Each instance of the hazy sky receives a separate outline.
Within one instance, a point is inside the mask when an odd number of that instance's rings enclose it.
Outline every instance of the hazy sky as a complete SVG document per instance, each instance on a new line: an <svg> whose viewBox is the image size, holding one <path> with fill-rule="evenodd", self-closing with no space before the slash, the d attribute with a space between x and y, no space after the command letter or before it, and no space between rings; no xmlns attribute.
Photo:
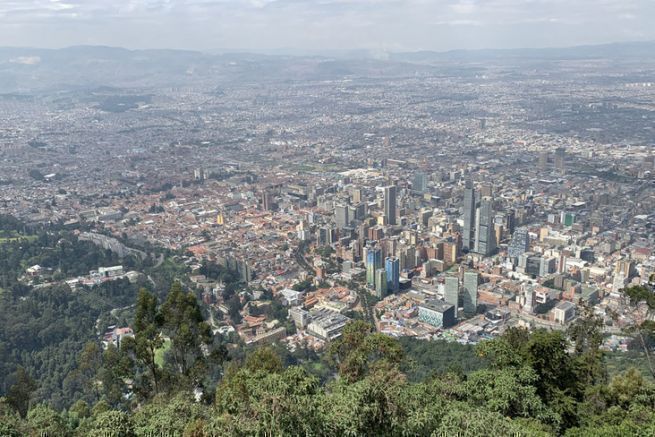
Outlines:
<svg viewBox="0 0 655 437"><path fill-rule="evenodd" d="M239 49L260 50L276 48L406 50L470 48L566 46L620 41L655 40L655 0L0 0L0 46L58 47L82 44L96 44L140 48Z"/></svg>

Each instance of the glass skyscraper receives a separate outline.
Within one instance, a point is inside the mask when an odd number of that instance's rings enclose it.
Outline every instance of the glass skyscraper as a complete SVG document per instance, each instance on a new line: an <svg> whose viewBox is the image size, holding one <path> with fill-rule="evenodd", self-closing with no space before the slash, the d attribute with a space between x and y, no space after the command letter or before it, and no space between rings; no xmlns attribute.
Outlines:
<svg viewBox="0 0 655 437"><path fill-rule="evenodd" d="M398 257L387 257L385 261L385 266L387 285L387 291L391 293L398 292L399 288L400 263Z"/></svg>

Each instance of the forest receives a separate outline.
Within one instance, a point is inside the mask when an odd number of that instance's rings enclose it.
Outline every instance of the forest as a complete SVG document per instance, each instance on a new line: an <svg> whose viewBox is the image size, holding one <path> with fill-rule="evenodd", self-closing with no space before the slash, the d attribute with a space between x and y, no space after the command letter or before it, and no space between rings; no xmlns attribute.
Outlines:
<svg viewBox="0 0 655 437"><path fill-rule="evenodd" d="M125 278L90 287L79 287L75 292L62 280L86 274L100 266L123 265L127 268L142 268L144 263L133 257L120 259L113 253L78 239L74 232L55 225L44 228L29 228L19 221L9 216L0 216L0 233L4 238L0 243L0 372L0 397L19 379L19 372L39 376L32 397L35 402L45 402L59 409L66 408L83 394L73 377L77 357L87 341L97 341L99 328L111 324L109 313L112 309L133 305L140 287L148 284L132 284ZM24 278L26 268L34 265L42 266L44 273L38 277Z"/></svg>
<svg viewBox="0 0 655 437"><path fill-rule="evenodd" d="M175 282L164 301L142 288L137 297L134 338L103 351L90 341L79 356L72 374L85 395L64 410L34 399L36 382L26 370L17 371L17 381L0 401L0 435L123 436L173 435L188 436L310 435L393 436L461 435L466 436L514 435L529 436L649 436L655 434L655 385L634 368L609 378L600 346L602 323L591 313L583 314L568 332L539 330L532 333L513 327L503 335L470 348L436 343L430 345L405 339L399 340L377 333L364 321L352 321L320 358L300 354L290 360L273 347L249 348L233 355L221 339L215 337L202 317L197 299ZM307 368L305 360L322 360L329 369L328 377L322 379ZM163 363L156 361L156 353L166 336L172 342ZM435 372L407 375L413 363L428 368L435 362ZM440 360L430 356L439 351L444 355Z"/></svg>

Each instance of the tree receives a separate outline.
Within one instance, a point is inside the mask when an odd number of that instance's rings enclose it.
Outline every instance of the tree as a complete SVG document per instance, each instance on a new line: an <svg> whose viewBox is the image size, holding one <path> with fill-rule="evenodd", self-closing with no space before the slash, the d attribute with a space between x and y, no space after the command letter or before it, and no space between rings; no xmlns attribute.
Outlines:
<svg viewBox="0 0 655 437"><path fill-rule="evenodd" d="M19 413L21 417L26 417L29 407L31 397L37 387L37 385L33 378L29 375L23 367L19 367L16 371L14 376L15 382L9 389L7 395L7 402Z"/></svg>
<svg viewBox="0 0 655 437"><path fill-rule="evenodd" d="M176 394L173 398L160 396L155 397L152 402L147 404L133 415L134 430L137 435L183 435L187 427L193 422L199 419L204 420L209 416L210 412L206 405L194 402L192 393L183 391Z"/></svg>
<svg viewBox="0 0 655 437"><path fill-rule="evenodd" d="M373 370L379 368L396 368L400 363L403 357L403 351L398 341L382 334L373 333L373 326L363 321L353 321L346 325L341 336L330 345L328 353L333 362L337 364L340 376L351 382L357 381Z"/></svg>
<svg viewBox="0 0 655 437"><path fill-rule="evenodd" d="M93 393L93 399L97 399L99 395L99 390L96 378L98 372L102 365L102 351L97 342L87 342L79 356L77 363L77 367L74 374L81 382L84 389L88 392Z"/></svg>
<svg viewBox="0 0 655 437"><path fill-rule="evenodd" d="M112 407L120 406L124 401L124 397L127 392L127 387L126 380L132 376L132 362L124 351L110 344L103 354L103 364L99 373L99 377L102 385L103 397Z"/></svg>
<svg viewBox="0 0 655 437"><path fill-rule="evenodd" d="M110 410L94 415L93 419L85 433L90 437L102 437L106 436L119 437L131 437L135 436L132 420L130 415L124 412L113 410Z"/></svg>
<svg viewBox="0 0 655 437"><path fill-rule="evenodd" d="M19 437L25 434L23 431L24 426L22 421L16 410L7 402L6 398L0 397L0 436L15 437Z"/></svg>
<svg viewBox="0 0 655 437"><path fill-rule="evenodd" d="M212 425L210 435L316 435L321 428L321 421L318 415L317 403L321 395L318 380L299 367L293 366L277 373L268 373L263 368L254 372L247 368L232 369L221 382L217 388L215 404L216 412L221 418Z"/></svg>
<svg viewBox="0 0 655 437"><path fill-rule="evenodd" d="M160 387L160 370L156 360L156 356L157 350L163 346L163 340L160 333L161 317L157 309L157 299L155 295L144 289L140 289L137 300L134 326L135 328L135 334L133 345L137 362L147 371L152 382L153 388L152 392L156 395L159 391Z"/></svg>
<svg viewBox="0 0 655 437"><path fill-rule="evenodd" d="M603 339L603 323L602 319L593 313L593 309L589 306L583 306L581 314L570 327L568 331L569 336L574 346L573 363L576 368L576 373L577 377L583 386L588 386L606 381L606 373L603 364L603 356L600 349Z"/></svg>
<svg viewBox="0 0 655 437"><path fill-rule="evenodd" d="M29 410L27 417L28 424L35 435L40 435L65 436L69 434L68 430L62 417L55 411L46 405L40 404Z"/></svg>
<svg viewBox="0 0 655 437"><path fill-rule="evenodd" d="M652 323L653 313L655 309L655 293L644 286L632 286L622 290L624 299L629 306L633 309L632 314L634 321L633 329L646 356L651 375L655 378L655 365L650 348L646 341L646 337L650 334L651 336L655 336L655 323Z"/></svg>
<svg viewBox="0 0 655 437"><path fill-rule="evenodd" d="M163 322L163 329L171 339L171 347L170 352L175 370L182 378L197 384L201 378L206 363L205 356L210 354L208 349L212 342L212 333L210 327L204 320L196 298L192 293L184 293L179 282L175 282L171 288L166 300L161 308L160 317Z"/></svg>
<svg viewBox="0 0 655 437"><path fill-rule="evenodd" d="M284 367L282 360L278 354L270 347L263 347L256 349L246 357L244 365L245 368L254 373L258 372L275 373L279 373L283 371Z"/></svg>

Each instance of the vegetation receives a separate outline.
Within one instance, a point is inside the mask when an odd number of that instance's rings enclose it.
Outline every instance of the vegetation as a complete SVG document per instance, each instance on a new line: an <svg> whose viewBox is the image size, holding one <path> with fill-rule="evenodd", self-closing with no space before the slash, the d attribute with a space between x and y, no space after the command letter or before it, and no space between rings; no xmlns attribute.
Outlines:
<svg viewBox="0 0 655 437"><path fill-rule="evenodd" d="M441 340L431 341L420 340L410 337L401 337L399 341L405 352L405 357L400 369L406 374L410 381L420 382L446 373L465 374L488 367L488 362L477 354L474 346Z"/></svg>
<svg viewBox="0 0 655 437"><path fill-rule="evenodd" d="M191 392L211 370L210 357L218 350L212 346L203 354L201 344L213 345L197 315L196 300L176 287L163 304L158 305L151 294L141 291L138 301L138 327L133 344L103 352L101 360L103 393L91 409L83 400L60 412L32 401L25 416L25 398L13 395L0 402L0 431L5 435L35 434L144 436L164 434L194 436L227 435L394 435L523 435L527 436L652 435L655 431L655 386L633 368L608 380L599 347L599 320L587 314L568 333L511 329L499 338L481 343L474 351L469 348L442 351L457 354L472 370L467 374L458 369L444 369L412 382L403 370L409 353L414 355L423 366L429 367L429 352L445 345L398 340L373 332L372 327L361 320L348 325L342 336L331 344L325 358L337 376L324 382L298 364L287 365L289 360L272 348L254 349L241 363L233 362L213 390L204 384L206 397L197 402ZM104 386L127 380L134 380L136 397L124 396L113 404ZM152 363L153 352L161 342L154 333L160 329L172 338L164 367Z"/></svg>

